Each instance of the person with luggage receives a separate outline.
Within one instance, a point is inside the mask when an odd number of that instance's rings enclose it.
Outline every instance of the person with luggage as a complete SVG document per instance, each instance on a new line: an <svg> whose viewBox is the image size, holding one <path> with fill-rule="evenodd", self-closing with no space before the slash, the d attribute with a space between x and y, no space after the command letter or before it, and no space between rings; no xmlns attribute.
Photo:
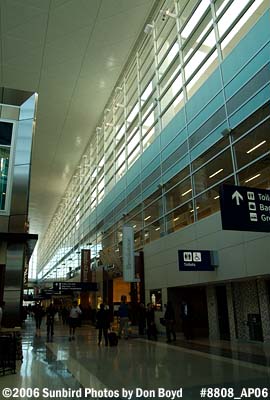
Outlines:
<svg viewBox="0 0 270 400"><path fill-rule="evenodd" d="M108 309L106 310L103 303L101 304L100 305L100 309L97 313L96 318L96 326L99 331L98 334L98 345L102 344L101 343L102 337L102 332L104 337L105 342L105 346L108 346L108 330L110 326Z"/></svg>
<svg viewBox="0 0 270 400"><path fill-rule="evenodd" d="M151 303L148 303L147 305L146 314L147 332L148 341L152 339L157 340L157 331L155 321L155 316L154 309Z"/></svg>
<svg viewBox="0 0 270 400"><path fill-rule="evenodd" d="M54 306L52 302L47 309L46 312L47 318L46 322L47 328L47 341L51 340L53 339L54 331L54 320L56 312L57 311Z"/></svg>
<svg viewBox="0 0 270 400"><path fill-rule="evenodd" d="M171 338L171 333L173 337L173 341L176 341L175 324L175 315L173 307L171 302L169 301L168 301L165 312L164 317L165 322L167 339L167 343L169 343L172 341Z"/></svg>
<svg viewBox="0 0 270 400"><path fill-rule="evenodd" d="M82 312L79 306L78 305L77 301L74 301L72 307L70 311L69 318L69 332L70 336L69 337L69 341L74 340L75 340L75 332L77 325L78 327L79 316L80 316Z"/></svg>
<svg viewBox="0 0 270 400"><path fill-rule="evenodd" d="M124 295L121 296L121 302L118 311L118 315L120 320L119 329L119 337L120 339L123 331L125 339L128 339L128 332L129 312L128 305L126 302L126 296Z"/></svg>

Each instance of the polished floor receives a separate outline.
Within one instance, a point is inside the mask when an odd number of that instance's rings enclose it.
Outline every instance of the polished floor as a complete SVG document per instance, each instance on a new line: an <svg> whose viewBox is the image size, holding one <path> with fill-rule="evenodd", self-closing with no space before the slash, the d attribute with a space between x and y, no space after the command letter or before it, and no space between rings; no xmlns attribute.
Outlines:
<svg viewBox="0 0 270 400"><path fill-rule="evenodd" d="M167 344L164 337L160 337L157 342L149 341L144 338L134 338L127 340L120 340L117 347L97 346L97 331L88 325L77 329L75 340L70 342L68 338L68 328L57 322L53 342L46 342L45 324L40 339L34 336L33 322L28 319L22 333L23 337L23 363L17 362L17 373L4 376L0 376L0 399L4 398L3 388L23 388L15 398L21 399L30 398L31 392L26 393L25 389L39 389L37 398L69 399L82 398L128 398L132 399L141 398L170 398L199 399L201 388L233 388L233 397L239 397L243 388L268 388L270 373L270 347L262 344L244 343L234 343L218 341L212 342L201 340L185 342L181 337L173 344ZM178 390L178 392L163 392L166 390ZM49 390L43 392L44 387ZM99 394L93 390L100 390ZM60 391L66 388L66 392Z"/></svg>

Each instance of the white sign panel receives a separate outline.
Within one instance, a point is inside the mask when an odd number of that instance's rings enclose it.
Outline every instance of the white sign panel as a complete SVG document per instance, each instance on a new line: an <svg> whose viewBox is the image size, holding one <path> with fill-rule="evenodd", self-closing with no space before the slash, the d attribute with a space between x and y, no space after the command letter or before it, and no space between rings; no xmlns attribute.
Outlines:
<svg viewBox="0 0 270 400"><path fill-rule="evenodd" d="M122 250L123 260L123 280L127 282L133 282L137 281L135 277L135 267L134 246L134 231L132 226L124 225L123 228L123 246Z"/></svg>

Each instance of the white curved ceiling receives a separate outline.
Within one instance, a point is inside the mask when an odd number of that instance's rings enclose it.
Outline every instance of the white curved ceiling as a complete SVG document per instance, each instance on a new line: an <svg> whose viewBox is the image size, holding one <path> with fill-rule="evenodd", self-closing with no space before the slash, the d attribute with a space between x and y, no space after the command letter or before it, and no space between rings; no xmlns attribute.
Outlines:
<svg viewBox="0 0 270 400"><path fill-rule="evenodd" d="M56 208L87 143L89 138L100 118L102 112L120 73L153 5L156 0L0 0L1 17L0 46L1 55L0 86L29 91L35 91L39 94L36 130L33 150L29 216L31 233L43 234Z"/></svg>

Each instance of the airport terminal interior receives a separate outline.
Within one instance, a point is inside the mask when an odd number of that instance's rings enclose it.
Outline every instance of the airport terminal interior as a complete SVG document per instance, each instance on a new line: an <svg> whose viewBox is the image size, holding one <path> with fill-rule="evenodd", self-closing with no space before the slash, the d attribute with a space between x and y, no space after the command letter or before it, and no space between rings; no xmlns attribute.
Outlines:
<svg viewBox="0 0 270 400"><path fill-rule="evenodd" d="M0 0L0 190L0 398L77 399L132 399L267 398L270 394L270 130L270 0Z"/></svg>

